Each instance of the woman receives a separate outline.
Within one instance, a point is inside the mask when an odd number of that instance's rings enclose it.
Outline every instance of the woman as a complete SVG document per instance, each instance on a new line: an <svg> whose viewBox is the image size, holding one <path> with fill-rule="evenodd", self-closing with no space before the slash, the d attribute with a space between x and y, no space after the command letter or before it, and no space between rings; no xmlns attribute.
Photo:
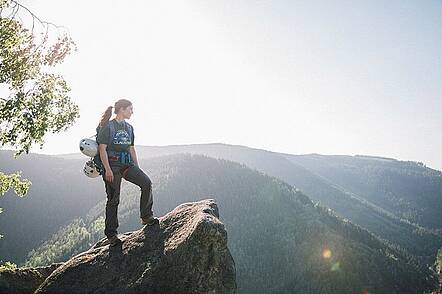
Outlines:
<svg viewBox="0 0 442 294"><path fill-rule="evenodd" d="M134 136L133 127L128 123L125 120L130 118L133 113L133 107L131 101L124 99L120 99L115 103L114 110L116 117L109 121L112 113L112 105L105 111L99 123L99 132L97 137L97 141L99 145L99 154L105 170L103 177L107 198L105 220L105 233L111 246L121 243L117 233L117 229L119 225L117 216L120 193L121 182L122 178L141 187L140 213L141 223L144 225L158 224L158 219L153 216L152 207L153 203L152 188L152 184L150 178L138 167L138 161L134 145Z"/></svg>

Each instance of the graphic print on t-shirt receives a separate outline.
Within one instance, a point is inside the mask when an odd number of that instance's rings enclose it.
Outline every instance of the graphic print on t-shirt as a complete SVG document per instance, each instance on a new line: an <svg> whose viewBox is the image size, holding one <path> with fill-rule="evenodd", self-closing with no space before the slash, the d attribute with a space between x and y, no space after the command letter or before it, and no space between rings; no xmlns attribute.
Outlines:
<svg viewBox="0 0 442 294"><path fill-rule="evenodd" d="M116 145L130 145L131 143L131 139L129 136L128 132L125 130L118 130L115 135L113 139L113 144Z"/></svg>

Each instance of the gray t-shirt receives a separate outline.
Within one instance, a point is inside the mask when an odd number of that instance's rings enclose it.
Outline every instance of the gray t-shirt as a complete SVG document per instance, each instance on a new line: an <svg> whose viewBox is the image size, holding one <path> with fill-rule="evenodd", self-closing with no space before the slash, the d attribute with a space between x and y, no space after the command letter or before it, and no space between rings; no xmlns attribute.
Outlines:
<svg viewBox="0 0 442 294"><path fill-rule="evenodd" d="M124 121L119 122L114 119L108 123L100 129L98 134L97 139L98 144L104 144L108 145L106 150L113 150L118 152L123 151L128 151L129 146L134 146L134 134L133 127L128 123ZM109 124L114 123L115 132L114 137L112 140L112 144L110 146L109 143L110 129ZM133 128L132 129L132 133L130 137L129 127Z"/></svg>

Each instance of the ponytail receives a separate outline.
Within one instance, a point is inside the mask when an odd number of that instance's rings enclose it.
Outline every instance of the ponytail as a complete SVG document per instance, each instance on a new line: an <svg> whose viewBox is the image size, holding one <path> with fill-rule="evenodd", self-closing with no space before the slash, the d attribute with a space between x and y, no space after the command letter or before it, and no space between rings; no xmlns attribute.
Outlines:
<svg viewBox="0 0 442 294"><path fill-rule="evenodd" d="M116 102L114 107L110 106L109 106L103 114L100 120L98 127L102 127L109 121L112 114L112 108L114 108L114 112L116 115L121 108L123 108L124 109L133 104L129 100L125 99L121 99Z"/></svg>
<svg viewBox="0 0 442 294"><path fill-rule="evenodd" d="M112 108L114 107L110 106L109 106L103 114L100 120L98 127L102 127L103 126L109 121L112 114Z"/></svg>

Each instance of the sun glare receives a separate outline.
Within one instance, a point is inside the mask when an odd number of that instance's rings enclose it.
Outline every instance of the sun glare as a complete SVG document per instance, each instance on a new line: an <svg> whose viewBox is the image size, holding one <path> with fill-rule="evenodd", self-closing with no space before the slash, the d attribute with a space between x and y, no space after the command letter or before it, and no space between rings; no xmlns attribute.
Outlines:
<svg viewBox="0 0 442 294"><path fill-rule="evenodd" d="M332 254L332 253L330 249L327 248L323 250L322 254L323 258L327 259L331 258Z"/></svg>

